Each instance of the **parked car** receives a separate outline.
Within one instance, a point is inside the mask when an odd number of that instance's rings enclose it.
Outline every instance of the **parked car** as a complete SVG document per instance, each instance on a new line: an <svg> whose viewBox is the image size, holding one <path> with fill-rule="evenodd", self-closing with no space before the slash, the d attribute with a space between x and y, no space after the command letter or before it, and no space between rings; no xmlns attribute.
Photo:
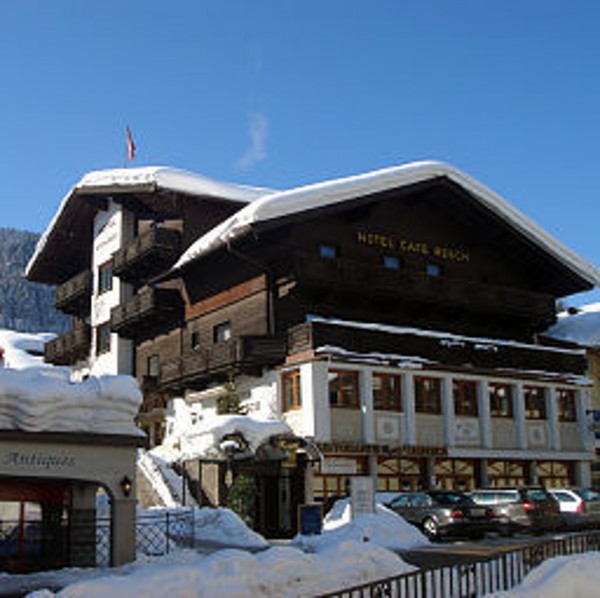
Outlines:
<svg viewBox="0 0 600 598"><path fill-rule="evenodd" d="M495 529L503 535L511 535L516 532L525 531L540 533L546 531L553 531L563 528L565 524L561 515L558 501L543 486L524 486L522 487L511 487L480 489L472 491L469 495L476 504L493 510L495 521Z"/></svg>
<svg viewBox="0 0 600 598"><path fill-rule="evenodd" d="M425 534L432 540L440 539L444 537L469 537L476 538L481 537L493 527L493 514L490 509L476 505L469 497L462 493L452 491L433 490L429 491L400 493L386 505L410 523L422 529Z"/></svg>
<svg viewBox="0 0 600 598"><path fill-rule="evenodd" d="M579 529L600 527L600 493L590 489L574 488L558 488L549 490L552 495L559 503L560 510L567 526L570 529Z"/></svg>

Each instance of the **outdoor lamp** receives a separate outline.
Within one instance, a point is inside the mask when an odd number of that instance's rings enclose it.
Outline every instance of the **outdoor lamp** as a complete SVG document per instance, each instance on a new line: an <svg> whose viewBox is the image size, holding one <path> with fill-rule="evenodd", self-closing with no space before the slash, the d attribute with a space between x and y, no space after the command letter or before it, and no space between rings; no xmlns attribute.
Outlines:
<svg viewBox="0 0 600 598"><path fill-rule="evenodd" d="M131 479L127 476L125 476L121 479L120 484L120 486L124 496L127 497L130 495L132 488L132 483Z"/></svg>

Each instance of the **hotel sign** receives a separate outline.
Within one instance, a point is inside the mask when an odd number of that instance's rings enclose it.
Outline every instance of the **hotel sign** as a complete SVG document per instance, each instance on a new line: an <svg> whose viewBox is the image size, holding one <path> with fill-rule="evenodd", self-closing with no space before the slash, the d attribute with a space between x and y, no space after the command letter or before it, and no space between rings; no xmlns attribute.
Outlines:
<svg viewBox="0 0 600 598"><path fill-rule="evenodd" d="M400 254L417 254L437 259L459 263L466 263L470 261L470 255L467 249L456 246L450 246L386 234L362 231L357 231L357 242L361 244L376 247Z"/></svg>

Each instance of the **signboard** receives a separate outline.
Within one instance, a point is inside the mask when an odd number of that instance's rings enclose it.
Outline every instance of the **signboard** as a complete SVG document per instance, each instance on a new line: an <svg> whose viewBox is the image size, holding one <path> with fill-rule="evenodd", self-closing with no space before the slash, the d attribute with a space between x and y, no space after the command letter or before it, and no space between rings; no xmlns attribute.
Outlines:
<svg viewBox="0 0 600 598"><path fill-rule="evenodd" d="M357 463L355 459L347 458L329 458L325 457L321 463L320 470L322 475L355 475L357 472Z"/></svg>
<svg viewBox="0 0 600 598"><path fill-rule="evenodd" d="M302 504L298 506L298 523L300 535L320 535L322 531L322 525L323 513L321 504Z"/></svg>
<svg viewBox="0 0 600 598"><path fill-rule="evenodd" d="M366 476L357 476L350 479L351 487L351 495L352 515L353 517L359 514L371 513L375 513L375 486L373 478Z"/></svg>

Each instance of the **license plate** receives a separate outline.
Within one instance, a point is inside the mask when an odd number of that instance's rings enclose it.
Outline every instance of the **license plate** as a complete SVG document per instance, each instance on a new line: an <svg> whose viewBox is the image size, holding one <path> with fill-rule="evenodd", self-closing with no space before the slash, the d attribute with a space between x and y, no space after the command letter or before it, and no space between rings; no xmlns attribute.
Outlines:
<svg viewBox="0 0 600 598"><path fill-rule="evenodd" d="M469 516L472 518L481 518L485 517L486 513L486 512L485 508L474 508L469 510Z"/></svg>

